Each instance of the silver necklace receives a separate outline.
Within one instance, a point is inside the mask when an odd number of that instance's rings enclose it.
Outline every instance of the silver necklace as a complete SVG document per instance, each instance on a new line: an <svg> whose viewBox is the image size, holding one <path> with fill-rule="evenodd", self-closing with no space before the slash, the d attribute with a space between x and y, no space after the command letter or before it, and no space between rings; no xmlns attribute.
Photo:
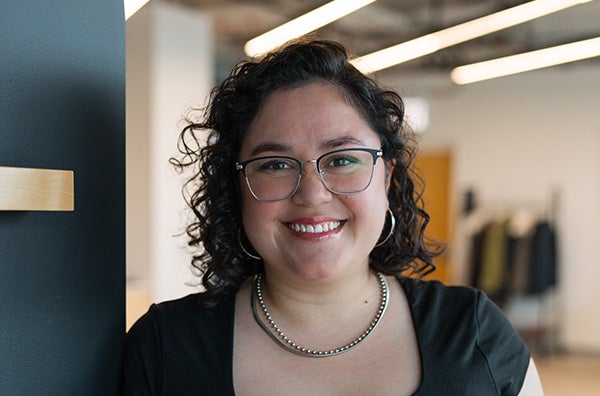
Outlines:
<svg viewBox="0 0 600 396"><path fill-rule="evenodd" d="M266 333L279 345L286 350L299 355L311 357L324 357L337 355L347 351L356 346L371 334L381 321L386 310L389 300L389 296L387 284L385 278L381 273L377 273L381 288L381 299L380 304L374 319L370 322L369 326L364 332L351 342L345 345L328 350L313 350L299 345L294 342L287 336L283 332L273 320L265 304L262 292L262 273L256 277L251 297L251 303L255 320ZM258 303L270 327L261 320L258 313L256 301Z"/></svg>

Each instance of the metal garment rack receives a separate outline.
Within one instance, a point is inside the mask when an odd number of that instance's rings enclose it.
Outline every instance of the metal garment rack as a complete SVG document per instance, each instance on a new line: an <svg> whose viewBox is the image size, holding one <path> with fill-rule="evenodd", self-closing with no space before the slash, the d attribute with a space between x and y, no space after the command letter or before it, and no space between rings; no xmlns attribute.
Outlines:
<svg viewBox="0 0 600 396"><path fill-rule="evenodd" d="M546 202L530 202L506 201L493 204L488 202L484 205L477 205L473 192L469 193L469 204L464 207L470 210L464 212L464 216L480 216L479 225L483 226L485 222L503 221L509 218L519 211L530 211L535 214L538 223L547 222L553 233L555 244L555 272L556 282L551 286L538 293L531 293L524 295L506 293L500 306L533 353L542 354L552 354L560 351L560 346L558 341L560 301L560 281L558 277L560 265L559 252L560 240L557 230L558 216L560 205L560 192L557 188L549 192ZM512 281L508 279L508 284Z"/></svg>

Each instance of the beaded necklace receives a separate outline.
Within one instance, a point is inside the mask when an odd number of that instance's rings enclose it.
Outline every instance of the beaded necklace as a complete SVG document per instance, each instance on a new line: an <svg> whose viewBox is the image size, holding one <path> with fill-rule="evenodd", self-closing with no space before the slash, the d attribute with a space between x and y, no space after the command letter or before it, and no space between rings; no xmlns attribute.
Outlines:
<svg viewBox="0 0 600 396"><path fill-rule="evenodd" d="M256 277L251 297L251 303L254 317L256 321L265 332L279 345L287 351L300 355L310 357L325 357L338 355L349 350L357 345L370 335L375 329L381 321L386 310L389 300L388 286L384 276L380 273L377 273L381 288L381 299L380 304L375 316L366 330L351 342L342 346L327 350L313 350L299 345L286 336L272 318L265 304L262 292L262 273ZM260 307L268 325L261 320L257 308L257 302Z"/></svg>

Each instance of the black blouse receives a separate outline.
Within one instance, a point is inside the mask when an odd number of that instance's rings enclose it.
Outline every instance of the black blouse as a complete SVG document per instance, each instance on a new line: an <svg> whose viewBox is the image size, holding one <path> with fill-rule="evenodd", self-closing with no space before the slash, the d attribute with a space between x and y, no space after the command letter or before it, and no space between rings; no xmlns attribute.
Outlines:
<svg viewBox="0 0 600 396"><path fill-rule="evenodd" d="M450 287L436 281L423 281L407 278L398 278L408 300L417 336L422 366L422 383L415 395L478 395L517 395L524 381L530 358L528 350L516 332L501 312L482 292L466 287ZM202 309L198 303L198 293L183 298L151 306L148 312L140 318L127 334L123 378L124 395L234 395L232 366L235 295L224 299L213 309Z"/></svg>

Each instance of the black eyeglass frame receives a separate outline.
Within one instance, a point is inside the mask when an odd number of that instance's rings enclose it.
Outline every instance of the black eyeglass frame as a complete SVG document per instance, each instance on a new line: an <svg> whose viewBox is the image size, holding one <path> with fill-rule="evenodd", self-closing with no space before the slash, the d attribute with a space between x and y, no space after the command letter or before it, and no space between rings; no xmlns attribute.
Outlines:
<svg viewBox="0 0 600 396"><path fill-rule="evenodd" d="M302 161L293 157L280 155L274 156L266 156L254 158L240 162L236 162L235 167L237 171L242 171L248 188L254 198L259 201L264 202L272 202L281 201L293 197L299 188L303 172L303 164L308 163L315 163L320 178L327 190L335 194L342 195L351 195L356 194L365 190L370 186L374 172L374 168L378 159L383 157L383 149L359 148L345 148L327 152L315 159ZM349 192L339 192L332 189L328 184L323 176L323 172L320 166L320 161L326 156L345 151L362 151L370 153L373 158L373 162L371 176L365 187L357 191ZM276 158L282 158L291 160L298 164L299 170L295 187L289 195L283 198L275 199L264 199L257 196L251 186L246 171L247 165L253 162L261 160L275 159Z"/></svg>

